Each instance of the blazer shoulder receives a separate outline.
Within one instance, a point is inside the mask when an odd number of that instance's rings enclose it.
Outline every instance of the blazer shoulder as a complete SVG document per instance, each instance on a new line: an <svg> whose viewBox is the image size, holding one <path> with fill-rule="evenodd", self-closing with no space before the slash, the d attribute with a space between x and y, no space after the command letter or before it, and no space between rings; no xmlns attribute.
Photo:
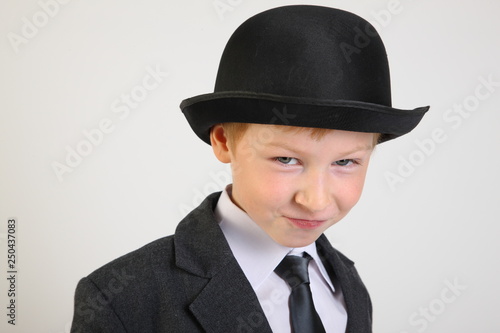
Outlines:
<svg viewBox="0 0 500 333"><path fill-rule="evenodd" d="M137 274L145 273L151 265L159 264L173 258L173 241L174 235L170 235L151 242L139 248L117 258L111 261L89 274L87 278L94 281L104 278L113 274L113 272L120 271L126 271Z"/></svg>
<svg viewBox="0 0 500 333"><path fill-rule="evenodd" d="M118 258L99 268L80 281L75 294L75 310L73 323L75 328L82 328L82 332L108 331L113 332L196 332L201 331L200 320L213 317L213 312L207 318L203 314L207 311L204 306L195 306L205 300L208 304L212 303L214 295L222 295L236 277L242 276L219 227L213 216L213 209L219 194L213 194L179 223L174 235L161 238ZM237 272L231 276L217 273L230 268ZM249 299L243 299L242 304L247 304ZM113 323L112 329L108 329L108 323ZM243 289L238 284L238 293ZM211 318L209 325L214 325ZM219 282L224 276L226 280ZM225 311L223 317L228 316Z"/></svg>
<svg viewBox="0 0 500 333"><path fill-rule="evenodd" d="M220 193L215 193L210 196L189 214L185 218L181 220L176 229L175 234L163 237L149 243L136 250L132 251L113 260L89 274L87 278L99 286L102 282L106 283L113 276L120 272L140 277L142 276L151 277L153 272L163 271L161 272L176 271L175 264L180 251L183 253L185 248L193 243L198 246L203 246L197 244L202 243L206 247L210 248L208 242L211 238L206 235L214 232L217 228L206 222L213 213L213 209Z"/></svg>

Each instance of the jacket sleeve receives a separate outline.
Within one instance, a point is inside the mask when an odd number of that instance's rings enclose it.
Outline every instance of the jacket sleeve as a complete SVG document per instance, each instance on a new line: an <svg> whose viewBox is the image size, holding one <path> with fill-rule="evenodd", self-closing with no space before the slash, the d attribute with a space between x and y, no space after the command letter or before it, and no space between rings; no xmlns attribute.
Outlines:
<svg viewBox="0 0 500 333"><path fill-rule="evenodd" d="M125 333L127 332L122 322L113 309L110 298L106 294L97 287L97 285L88 278L84 278L80 280L76 289L74 304L74 314L71 329L71 333Z"/></svg>

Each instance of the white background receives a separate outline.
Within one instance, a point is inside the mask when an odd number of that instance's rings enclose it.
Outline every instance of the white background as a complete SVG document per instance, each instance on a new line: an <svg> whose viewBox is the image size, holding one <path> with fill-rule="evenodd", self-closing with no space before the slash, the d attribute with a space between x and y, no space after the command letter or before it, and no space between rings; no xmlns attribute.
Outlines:
<svg viewBox="0 0 500 333"><path fill-rule="evenodd" d="M73 294L78 280L106 262L174 231L177 222L209 192L220 189L229 180L227 169L212 156L211 149L193 134L178 107L181 99L212 91L220 54L231 32L248 17L266 9L299 1L221 0L228 10L218 13L212 0L185 0L181 1L77 0L51 7L53 17L44 14L37 0L2 0L0 7L0 129L0 331L7 332L68 333L73 309ZM500 332L499 204L500 84L499 2L494 0L406 0L350 1L302 1L350 10L376 24L385 42L391 65L394 107L406 109L431 104L431 109L414 132L377 148L361 201L344 220L326 232L334 245L355 261L374 303L374 331L379 333L450 332ZM16 327L7 324L6 237L8 217L18 219L18 291ZM141 85L148 67L170 73L127 117L113 112L112 104ZM85 139L83 132L95 130L103 119L111 121L113 128L71 171L63 174L59 180L53 167L54 162L66 164L68 149L76 149ZM433 131L441 131L441 142L429 144ZM24 39L23 32L30 37L17 44L11 42L14 34ZM24 26L35 19L39 27L31 31ZM465 110L462 116L452 110L455 105ZM401 177L391 185L387 175ZM496 82L488 89L482 81Z"/></svg>

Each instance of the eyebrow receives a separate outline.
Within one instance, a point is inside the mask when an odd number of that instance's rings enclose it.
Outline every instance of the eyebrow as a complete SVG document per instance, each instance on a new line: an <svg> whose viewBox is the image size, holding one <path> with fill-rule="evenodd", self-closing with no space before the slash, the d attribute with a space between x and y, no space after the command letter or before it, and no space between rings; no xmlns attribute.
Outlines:
<svg viewBox="0 0 500 333"><path fill-rule="evenodd" d="M363 146L359 146L349 151L343 153L342 155L349 155L359 151L367 151L375 149L373 145L365 145Z"/></svg>

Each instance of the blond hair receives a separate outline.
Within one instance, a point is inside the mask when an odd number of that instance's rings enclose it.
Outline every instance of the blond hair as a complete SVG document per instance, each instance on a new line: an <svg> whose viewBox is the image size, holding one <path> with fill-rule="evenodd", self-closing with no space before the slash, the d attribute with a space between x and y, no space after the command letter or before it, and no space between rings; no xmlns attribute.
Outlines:
<svg viewBox="0 0 500 333"><path fill-rule="evenodd" d="M221 125L224 130L225 135L229 145L235 147L236 145L246 132L250 125L249 123L242 123L233 122L229 123L222 123ZM293 126L273 125L270 126L279 126L286 131L296 131L296 133L300 133L304 131L309 131L310 137L316 140L320 140L328 133L334 129L301 127ZM374 138L373 145L376 146L379 142L381 134L375 133Z"/></svg>

